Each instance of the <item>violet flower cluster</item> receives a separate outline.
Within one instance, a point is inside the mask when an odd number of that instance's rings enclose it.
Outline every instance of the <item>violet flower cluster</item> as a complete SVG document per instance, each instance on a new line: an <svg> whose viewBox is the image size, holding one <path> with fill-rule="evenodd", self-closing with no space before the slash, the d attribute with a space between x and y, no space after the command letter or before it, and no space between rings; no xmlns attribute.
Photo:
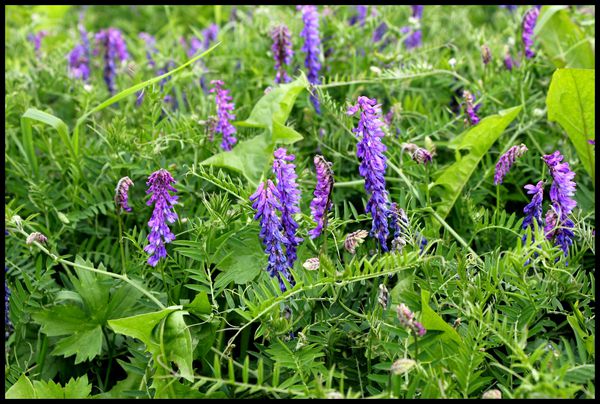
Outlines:
<svg viewBox="0 0 600 404"><path fill-rule="evenodd" d="M234 108L234 104L231 102L232 98L229 94L229 90L222 88L224 82L220 80L214 80L210 83L214 86L210 91L210 93L215 93L215 99L217 107L217 111L218 121L215 128L217 132L222 134L222 139L221 148L226 151L230 151L237 140L234 135L236 132L236 128L230 123L236 116L231 112Z"/></svg>
<svg viewBox="0 0 600 404"><path fill-rule="evenodd" d="M356 8L356 14L352 15L348 21L349 25L355 25L357 22L362 28L365 24L367 11L367 6L363 5L357 5Z"/></svg>
<svg viewBox="0 0 600 404"><path fill-rule="evenodd" d="M129 187L134 185L131 179L127 176L125 176L118 181L115 191L115 202L118 211L123 210L129 212L132 210L128 203L128 193Z"/></svg>
<svg viewBox="0 0 600 404"><path fill-rule="evenodd" d="M512 67L518 67L519 65L519 61L515 58L513 58L511 54L510 49L507 44L506 46L505 44L504 51L504 57L503 62L506 69L510 71L514 68Z"/></svg>
<svg viewBox="0 0 600 404"><path fill-rule="evenodd" d="M11 292L8 286L8 285L7 281L5 276L5 339L7 339L10 335L13 329L13 326L9 316L10 300L10 296ZM5 264L5 274L7 270L8 272L8 268Z"/></svg>
<svg viewBox="0 0 600 404"><path fill-rule="evenodd" d="M91 46L88 38L88 34L81 20L83 19L83 13L80 17L80 21L78 25L78 28L81 40L81 44L76 45L67 56L70 75L77 79L81 79L84 81L88 81L91 71L90 67L91 53Z"/></svg>
<svg viewBox="0 0 600 404"><path fill-rule="evenodd" d="M310 5L296 6L301 11L304 25L303 29L300 34L305 40L302 50L306 55L305 62L305 66L308 70L307 77L310 84L320 84L319 73L321 66L319 61L320 47L321 43L319 29L319 15L316 6ZM314 106L317 113L320 114L320 105L316 95L312 94L310 98Z"/></svg>
<svg viewBox="0 0 600 404"><path fill-rule="evenodd" d="M295 155L287 155L287 150L284 148L278 148L274 153L273 171L277 181L276 187L280 197L281 213L281 220L284 232L287 240L284 244L286 248L286 254L288 266L292 268L297 258L296 251L298 246L303 239L295 235L299 226L293 216L300 212L299 204L300 198L300 191L296 182L295 165L290 162L295 159Z"/></svg>
<svg viewBox="0 0 600 404"><path fill-rule="evenodd" d="M27 38L34 46L35 53L39 58L39 53L41 46L41 40L48 35L48 31L43 30L41 31L40 31L35 34L28 34Z"/></svg>
<svg viewBox="0 0 600 404"><path fill-rule="evenodd" d="M318 237L323 231L326 225L327 217L327 212L332 208L332 197L331 197L334 181L333 172L331 168L331 163L327 161L322 155L315 155L314 160L317 182L314 194L314 198L311 202L310 207L313 219L316 224L316 227L308 232L311 239Z"/></svg>
<svg viewBox="0 0 600 404"><path fill-rule="evenodd" d="M412 22L414 26L405 26L400 29L402 34L411 34L403 41L407 49L410 49L422 46L422 32L420 28L420 20L422 17L424 6L420 5L411 5L412 13Z"/></svg>
<svg viewBox="0 0 600 404"><path fill-rule="evenodd" d="M522 28L522 40L524 45L526 58L530 58L534 57L535 53L532 48L534 42L533 37L534 30L539 14L539 8L536 6L527 11L523 19Z"/></svg>
<svg viewBox="0 0 600 404"><path fill-rule="evenodd" d="M178 197L175 195L171 195L169 191L174 193L178 191L171 185L176 182L168 171L164 169L160 169L150 175L146 184L150 188L145 192L152 195L146 204L150 206L154 203L154 209L151 218L148 223L151 230L148 236L148 240L149 244L144 248L145 252L151 255L147 261L150 266L155 267L161 258L165 258L167 255L165 243L169 243L175 239L175 235L171 231L166 222L173 224L178 217L173 207L177 202Z"/></svg>
<svg viewBox="0 0 600 404"><path fill-rule="evenodd" d="M563 157L558 150L553 153L542 157L549 169L553 180L549 192L552 208L548 210L546 216L545 233L548 240L554 239L555 244L560 246L566 256L568 253L568 248L572 243L572 238L575 236L571 230L574 226L573 221L568 217L577 204L573 197L576 184L573 180L575 173L570 170L569 163L562 163Z"/></svg>
<svg viewBox="0 0 600 404"><path fill-rule="evenodd" d="M513 146L504 154L500 157L495 167L494 184L498 185L502 183L504 178L508 173L517 158L522 156L528 149L524 144Z"/></svg>
<svg viewBox="0 0 600 404"><path fill-rule="evenodd" d="M414 313L403 303L402 303L396 307L397 317L402 325L410 331L414 332L417 336L421 337L425 335L426 331L422 324L416 321L414 317Z"/></svg>
<svg viewBox="0 0 600 404"><path fill-rule="evenodd" d="M273 28L271 32L271 36L273 40L272 51L275 62L275 68L277 71L275 79L275 83L286 83L291 81L291 80L286 71L284 66L290 64L292 59L293 53L291 39L291 35L286 25L282 24Z"/></svg>
<svg viewBox="0 0 600 404"><path fill-rule="evenodd" d="M260 219L260 223L261 229L259 235L265 247L265 251L268 255L267 271L270 276L278 278L281 292L285 292L286 288L283 278L293 285L293 280L289 271L288 262L286 255L283 250L283 246L289 243L288 239L283 233L283 226L281 220L277 214L277 211L283 209L280 202L281 196L271 180L260 183L257 190L249 199L253 202L252 206L257 212L254 217L254 221Z"/></svg>
<svg viewBox="0 0 600 404"><path fill-rule="evenodd" d="M525 218L522 224L522 229L525 230L530 227L534 229L533 225L534 219L540 229L542 225L542 209L543 195L544 181L540 180L536 185L528 184L523 187L527 190L527 194L532 195L531 202L524 207ZM522 238L522 242L525 243L527 237L525 233Z"/></svg>
<svg viewBox="0 0 600 404"><path fill-rule="evenodd" d="M366 209L372 216L372 227L370 235L378 239L383 251L388 251L386 240L389 234L387 216L388 218L388 193L386 189L384 176L387 166L384 153L387 149L380 139L385 135L380 126L385 125L381 121L381 110L375 99L370 99L364 96L358 96L357 104L348 108L348 115L353 115L360 110L360 119L357 127L352 130L359 138L357 149L357 156L361 161L359 168L359 173L365 180L365 189L370 197Z"/></svg>
<svg viewBox="0 0 600 404"><path fill-rule="evenodd" d="M465 124L468 124L472 126L476 125L480 120L478 116L477 117L477 112L480 108L481 104L474 105L475 101L475 96L465 89L463 92L464 103L463 106L465 110L466 116L465 120Z"/></svg>
<svg viewBox="0 0 600 404"><path fill-rule="evenodd" d="M111 94L115 93L116 76L117 72L116 61L117 57L121 62L128 59L128 54L125 41L120 30L111 27L101 31L95 35L96 44L100 46L94 50L94 55L96 55L100 52L100 48L102 48L104 53L104 79Z"/></svg>
<svg viewBox="0 0 600 404"><path fill-rule="evenodd" d="M148 65L152 68L154 68L156 64L153 58L153 54L159 53L156 47L156 39L151 35L145 32L140 32L137 36L145 42L146 50L146 57L148 61Z"/></svg>

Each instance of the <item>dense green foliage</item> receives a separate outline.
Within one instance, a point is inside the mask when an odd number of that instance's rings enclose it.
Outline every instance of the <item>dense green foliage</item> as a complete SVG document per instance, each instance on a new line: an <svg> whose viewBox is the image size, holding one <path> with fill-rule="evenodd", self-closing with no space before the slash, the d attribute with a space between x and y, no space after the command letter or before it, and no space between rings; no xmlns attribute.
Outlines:
<svg viewBox="0 0 600 404"><path fill-rule="evenodd" d="M594 7L543 7L536 27L535 56L509 71L503 65L504 46L509 43L513 56L522 51L521 20L528 7L520 6L514 12L495 6L425 6L422 20L423 46L408 51L403 44L410 6L369 6L365 24L348 25L354 6L319 6L322 49L322 85L308 86L303 60L300 13L292 6L209 6L89 6L82 20L90 34L112 26L123 31L130 56L129 64L118 67L117 94L112 100L103 80L102 56L93 56L89 84L69 76L66 54L78 43L79 6L14 6L5 8L5 169L6 281L11 292L9 316L14 328L5 342L5 389L7 397L271 397L341 397L476 398L495 388L506 398L557 397L595 397L595 243L594 148L586 141L594 138ZM388 165L385 176L390 198L408 213L411 233L401 253L382 253L370 236L351 254L343 248L346 234L371 227L363 178L359 176L354 129L358 120L345 112L362 95L378 99L384 114L393 109L392 126L385 126ZM298 259L292 272L297 284L283 293L265 271L267 260L249 198L261 181L272 177L273 149L282 146L294 155L301 193ZM539 229L522 231L523 208L530 200L523 187L545 178L545 211L551 179L541 156L560 150L575 174L574 242L567 257ZM163 167L177 180L179 219L171 227L177 239L167 245L168 257L153 268L147 264L146 246L152 208L145 203L147 176ZM238 144L228 153L207 138L207 120L215 114L214 96L201 90L199 76L224 82L235 104ZM314 226L309 207L316 181L313 160L316 153L331 161L336 183L325 235L312 240L306 234ZM276 86L269 28L281 22L290 28L294 52L290 84ZM218 42L190 62L178 38L197 35L212 22L219 27ZM142 30L157 37L157 66L175 60L162 93L154 70L147 65ZM495 165L502 153L522 142L529 148L498 187L493 182ZM467 127L458 105L462 88L473 93L481 104L479 125ZM428 331L419 339L400 325L395 307L404 302ZM128 196L132 212L118 212L114 202L116 184L124 175L134 180ZM437 152L430 164L417 164L401 147L407 141ZM373 44L372 34L383 20L390 26L381 43ZM28 34L48 30L37 56ZM47 244L26 244L27 235L36 230L47 236ZM180 103L176 111L161 99L171 90ZM309 99L310 91L320 98L322 113L317 115ZM389 303L379 304L380 284L389 289ZM319 270L306 270L302 263L318 256ZM484 66L480 49L486 43L493 60ZM136 92L144 88L144 102L136 107ZM419 248L421 235L429 240L422 254ZM398 359L410 359L398 370Z"/></svg>

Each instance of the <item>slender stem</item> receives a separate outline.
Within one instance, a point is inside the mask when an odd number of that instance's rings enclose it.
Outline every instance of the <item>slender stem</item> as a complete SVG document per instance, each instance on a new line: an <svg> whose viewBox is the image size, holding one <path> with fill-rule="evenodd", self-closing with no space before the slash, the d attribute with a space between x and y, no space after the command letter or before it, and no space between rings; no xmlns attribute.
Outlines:
<svg viewBox="0 0 600 404"><path fill-rule="evenodd" d="M110 374L112 366L113 358L113 350L114 338L117 334L113 334L113 340L111 341L108 336L107 330L103 327L102 326L102 330L106 339L108 347L109 361L106 374L105 377L104 385L105 389L108 384Z"/></svg>
<svg viewBox="0 0 600 404"><path fill-rule="evenodd" d="M121 273L126 276L126 263L124 247L122 231L122 218L120 212L118 215L119 235L119 239L120 251L122 268L121 269Z"/></svg>
<svg viewBox="0 0 600 404"><path fill-rule="evenodd" d="M496 211L499 212L500 210L500 185L496 185Z"/></svg>
<svg viewBox="0 0 600 404"><path fill-rule="evenodd" d="M436 212L432 208L428 207L424 209L433 215L435 219L447 229L455 238L459 243L469 250L480 263L483 264L483 261L477 254L456 231Z"/></svg>
<svg viewBox="0 0 600 404"><path fill-rule="evenodd" d="M418 338L416 332L412 331L414 337L415 353L415 360L418 361Z"/></svg>

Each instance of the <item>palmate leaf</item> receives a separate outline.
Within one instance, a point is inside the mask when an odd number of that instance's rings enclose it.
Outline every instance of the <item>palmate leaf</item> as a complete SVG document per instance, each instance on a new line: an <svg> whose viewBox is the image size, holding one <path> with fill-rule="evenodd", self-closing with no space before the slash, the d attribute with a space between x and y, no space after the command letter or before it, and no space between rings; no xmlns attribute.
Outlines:
<svg viewBox="0 0 600 404"><path fill-rule="evenodd" d="M51 380L47 381L41 381L35 380L32 382L24 373L19 379L5 394L5 398L56 398L60 399L69 398L86 398L90 395L92 387L88 380L87 375L74 379L72 378L64 387L56 383Z"/></svg>
<svg viewBox="0 0 600 404"><path fill-rule="evenodd" d="M435 180L435 185L443 187L444 191L441 196L441 201L437 205L436 211L443 219L447 216L465 186L481 160L505 129L515 118L521 110L520 106L501 111L496 115L489 116L483 119L479 123L460 135L452 141L450 145L463 150L467 149L471 152L442 171L441 175ZM432 221L431 226L433 233L437 233L441 225L436 221Z"/></svg>
<svg viewBox="0 0 600 404"><path fill-rule="evenodd" d="M546 100L548 111L548 120L558 122L565 131L573 144L585 169L592 176L592 183L595 187L595 159L594 146L587 141L595 139L595 69L557 69L553 74L552 79Z"/></svg>

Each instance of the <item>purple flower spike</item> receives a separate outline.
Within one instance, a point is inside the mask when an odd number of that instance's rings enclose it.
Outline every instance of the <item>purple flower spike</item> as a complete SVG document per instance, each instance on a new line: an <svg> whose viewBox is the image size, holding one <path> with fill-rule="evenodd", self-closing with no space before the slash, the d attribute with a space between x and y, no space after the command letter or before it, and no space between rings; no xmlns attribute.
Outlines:
<svg viewBox="0 0 600 404"><path fill-rule="evenodd" d="M524 230L530 227L533 229L533 224L534 218L540 228L542 225L542 208L543 196L544 180L538 182L535 186L531 184L528 184L524 187L529 195L533 195L530 203L525 206L523 210L525 214L525 218L522 225L522 229ZM526 233L522 238L523 244L526 240Z"/></svg>
<svg viewBox="0 0 600 404"><path fill-rule="evenodd" d="M87 81L90 75L89 61L86 50L84 45L79 44L74 47L72 51L68 54L67 58L69 63L69 70L71 77L82 80Z"/></svg>
<svg viewBox="0 0 600 404"><path fill-rule="evenodd" d="M310 207L313 219L316 224L316 227L308 232L311 239L318 237L323 231L326 226L327 216L327 212L331 209L332 205L331 193L332 193L334 181L333 173L330 162L326 161L324 157L320 155L316 155L314 158L314 162L316 170L317 183L314 193L314 198L311 202Z"/></svg>
<svg viewBox="0 0 600 404"><path fill-rule="evenodd" d="M304 27L300 34L305 40L302 50L306 55L305 62L305 66L308 70L307 77L310 84L320 84L319 73L321 66L319 61L320 47L321 43L319 29L319 15L316 6L308 5L303 6L297 6L297 9L302 12L302 16ZM310 99L314 106L317 114L320 114L320 105L316 95L311 95Z"/></svg>
<svg viewBox="0 0 600 404"><path fill-rule="evenodd" d="M176 193L176 189L171 185L176 182L168 171L164 169L160 169L150 175L146 184L150 187L145 193L152 194L146 205L150 206L154 203L154 209L151 218L148 223L151 230L148 236L148 240L149 244L143 250L151 255L147 261L150 266L155 267L161 258L165 258L167 255L165 244L174 240L175 236L166 223L174 223L178 217L173 207L177 202L178 197L169 193L169 191Z"/></svg>
<svg viewBox="0 0 600 404"><path fill-rule="evenodd" d="M115 194L115 203L118 210L121 209L130 212L132 209L128 205L128 191L129 187L134 185L131 179L127 176L120 179L116 187Z"/></svg>
<svg viewBox="0 0 600 404"><path fill-rule="evenodd" d="M365 25L367 10L367 6L361 5L357 5L356 8L357 14L353 15L348 21L349 25L354 25L358 22L361 27Z"/></svg>
<svg viewBox="0 0 600 404"><path fill-rule="evenodd" d="M376 43L380 41L383 37L386 32L387 32L388 28L387 24L383 21L375 30L372 38L372 42Z"/></svg>
<svg viewBox="0 0 600 404"><path fill-rule="evenodd" d="M41 40L48 35L47 31L43 30L41 31L40 31L35 34L29 34L27 38L28 40L34 44L34 49L37 56L39 56L39 52L41 47Z"/></svg>
<svg viewBox="0 0 600 404"><path fill-rule="evenodd" d="M422 5L411 5L412 13L412 17L417 19L421 19L422 17L424 6Z"/></svg>
<svg viewBox="0 0 600 404"><path fill-rule="evenodd" d="M152 55L157 53L158 51L156 48L156 42L155 38L151 35L145 32L142 32L137 36L144 41L146 45L146 56L148 61L148 65L153 68L154 68L156 64L154 60Z"/></svg>
<svg viewBox="0 0 600 404"><path fill-rule="evenodd" d="M9 337L13 330L13 326L10 319L9 315L10 303L10 296L11 292L8 286L8 284L6 278L6 274L5 276L5 340ZM8 268L5 264L5 274L7 270L8 272Z"/></svg>
<svg viewBox="0 0 600 404"><path fill-rule="evenodd" d="M553 153L542 157L549 169L553 180L549 194L553 209L546 216L546 223L545 230L547 240L554 238L555 244L561 246L565 256L568 254L568 248L572 243L573 233L570 229L574 228L574 222L569 218L570 212L576 207L577 203L572 197L575 192L576 183L573 180L575 173L570 170L569 163L561 163L563 157L558 150Z"/></svg>
<svg viewBox="0 0 600 404"><path fill-rule="evenodd" d="M210 93L215 93L215 99L217 107L218 122L215 129L217 133L221 133L223 137L221 145L221 148L226 151L230 151L237 140L234 135L236 132L236 128L230 123L236 116L231 112L234 108L234 104L231 102L232 98L229 94L229 90L221 88L225 84L220 80L214 80L210 82L214 86L210 91Z"/></svg>
<svg viewBox="0 0 600 404"><path fill-rule="evenodd" d="M523 19L522 30L522 38L525 49L525 54L526 58L531 58L536 54L532 49L533 43L533 33L539 14L539 7L534 7L527 11Z"/></svg>
<svg viewBox="0 0 600 404"><path fill-rule="evenodd" d="M425 335L426 331L422 324L414 320L414 313L404 304L402 303L396 307L397 314L400 324L409 330L414 332L417 336L421 337Z"/></svg>
<svg viewBox="0 0 600 404"><path fill-rule="evenodd" d="M477 124L480 120L476 113L479 108L481 104L475 105L474 106L475 98L469 91L465 90L463 92L463 97L465 101L464 106L467 117L465 119L465 123L473 126Z"/></svg>
<svg viewBox="0 0 600 404"><path fill-rule="evenodd" d="M502 183L504 178L509 172L511 167L514 163L517 158L522 156L528 149L524 144L520 144L522 145L513 146L504 154L500 158L495 167L494 184L498 185Z"/></svg>
<svg viewBox="0 0 600 404"><path fill-rule="evenodd" d="M282 25L277 26L270 32L273 40L272 50L275 61L275 68L277 71L275 79L275 83L286 83L291 81L291 80L286 71L284 65L289 65L292 59L293 53L291 41L291 36L287 26L282 24Z"/></svg>
<svg viewBox="0 0 600 404"><path fill-rule="evenodd" d="M122 61L128 60L128 54L125 42L121 33L118 29L110 28L98 32L95 37L96 43L102 47L104 52L104 60L105 64L104 71L104 79L111 94L114 94L115 90L116 70L116 62L117 56ZM95 56L99 53L100 49L96 48L94 52Z"/></svg>
<svg viewBox="0 0 600 404"><path fill-rule="evenodd" d="M591 145L595 145L595 139L591 139L587 140L587 142Z"/></svg>
<svg viewBox="0 0 600 404"><path fill-rule="evenodd" d="M505 68L510 71L514 68L512 67L518 67L519 65L518 61L517 60L512 58L509 47L505 44L504 51L504 60L503 60Z"/></svg>
<svg viewBox="0 0 600 404"><path fill-rule="evenodd" d="M300 196L300 191L296 182L295 164L289 163L295 159L295 155L287 155L286 148L278 148L274 153L273 171L277 180L277 190L280 196L281 208L281 219L284 232L287 240L284 244L286 247L286 254L288 266L292 268L297 258L296 251L297 247L303 239L295 235L299 226L292 216L300 212L299 204Z"/></svg>
<svg viewBox="0 0 600 404"><path fill-rule="evenodd" d="M385 171L387 167L386 160L384 153L387 149L380 139L385 135L380 126L385 125L381 121L381 110L375 99L370 99L364 96L359 96L356 105L349 107L347 115L354 115L357 111L361 111L358 127L352 130L360 139L357 148L357 156L361 161L359 168L359 173L365 180L365 188L370 197L366 209L372 216L372 227L370 235L378 239L383 251L388 251L386 240L389 234L387 217L388 213L388 193L385 187Z"/></svg>
<svg viewBox="0 0 600 404"><path fill-rule="evenodd" d="M277 215L277 210L281 210L280 197L279 192L274 185L271 180L267 180L266 187L264 182L260 183L257 190L249 199L253 202L252 207L257 210L254 220L260 219L260 223L261 229L259 235L265 247L265 251L268 255L267 271L270 276L278 278L281 292L285 292L286 287L282 279L282 277L289 281L293 286L294 282L288 269L287 260L286 256L283 251L282 245L287 244L288 240L283 233L283 226L280 219Z"/></svg>

